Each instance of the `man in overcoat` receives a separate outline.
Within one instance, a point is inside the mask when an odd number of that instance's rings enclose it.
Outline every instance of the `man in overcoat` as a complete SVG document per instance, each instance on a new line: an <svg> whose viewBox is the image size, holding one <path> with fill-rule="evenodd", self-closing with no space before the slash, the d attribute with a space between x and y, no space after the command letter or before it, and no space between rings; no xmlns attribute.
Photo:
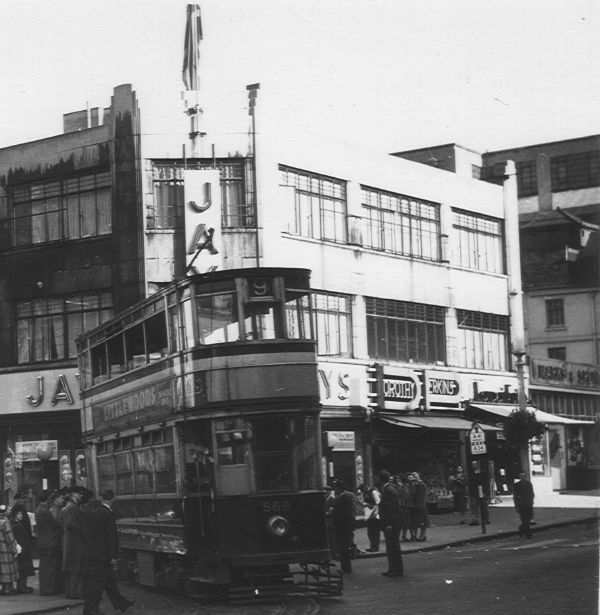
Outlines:
<svg viewBox="0 0 600 615"><path fill-rule="evenodd" d="M84 580L83 571L87 540L88 535L86 514L81 508L80 504L84 491L82 487L72 487L70 491L67 502L64 508L63 521L63 570L65 574L65 596L69 598L83 598Z"/></svg>
<svg viewBox="0 0 600 615"><path fill-rule="evenodd" d="M382 470L379 475L379 480L383 486L381 492L381 498L379 506L380 520L384 533L386 544L386 551L388 562L388 570L382 574L388 577L399 577L403 576L403 564L400 543L400 534L402 523L402 514L401 509L400 494L388 471Z"/></svg>
<svg viewBox="0 0 600 615"><path fill-rule="evenodd" d="M61 547L60 541L62 534L62 527L52 514L49 505L50 495L47 491L43 491L40 496L40 502L35 512L37 541L37 549L39 553L39 595L53 595L58 593L60 570L60 560L59 551Z"/></svg>
<svg viewBox="0 0 600 615"><path fill-rule="evenodd" d="M514 484L513 489L513 496L514 504L521 521L519 528L519 534L528 538L532 537L530 526L533 515L534 493L533 487L530 481L526 477L525 473L521 472L519 481Z"/></svg>
<svg viewBox="0 0 600 615"><path fill-rule="evenodd" d="M98 615L98 609L103 591L105 591L113 607L117 610L124 612L135 602L123 596L118 589L115 571L118 553L118 537L116 515L112 509L114 494L113 490L104 490L101 495L101 504L89 513L89 539L86 557L86 578L83 615Z"/></svg>
<svg viewBox="0 0 600 615"><path fill-rule="evenodd" d="M351 563L354 540L354 536L355 516L354 512L355 498L354 494L346 490L345 484L340 480L336 480L334 484L335 499L332 512L334 533L340 561L341 569L343 573L352 573L352 567Z"/></svg>

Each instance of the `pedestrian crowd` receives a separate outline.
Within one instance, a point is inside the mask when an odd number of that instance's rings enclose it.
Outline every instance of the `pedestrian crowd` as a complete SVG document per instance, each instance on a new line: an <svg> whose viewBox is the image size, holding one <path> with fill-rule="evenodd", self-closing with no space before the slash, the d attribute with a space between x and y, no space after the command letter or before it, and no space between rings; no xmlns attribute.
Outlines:
<svg viewBox="0 0 600 615"><path fill-rule="evenodd" d="M352 560L359 551L354 542L354 534L357 506L362 508L369 541L367 552L379 552L382 533L385 543L390 567L385 576L403 576L400 541L417 541L422 542L427 539L426 530L429 524L425 484L416 472L394 475L384 470L379 475L373 486L359 485L357 495L348 491L343 480L333 480L333 487L328 487L327 512L330 542L333 555L340 560L340 566L343 573L352 573Z"/></svg>
<svg viewBox="0 0 600 615"><path fill-rule="evenodd" d="M326 513L330 545L333 557L339 559L342 573L352 573L352 559L360 552L354 542L354 533L357 507L362 507L362 515L365 522L369 544L366 552L379 552L382 532L389 569L381 574L388 577L399 577L404 575L401 547L401 542L422 542L427 540L427 530L429 523L427 504L427 488L417 471L395 475L382 469L372 487L360 483L357 495L348 490L345 481L334 479L333 486L327 486ZM531 538L534 492L531 484L522 472L519 481L515 481L514 490L515 508L520 518L519 535ZM454 502L454 511L460 513L460 524L466 524L470 499L469 482L462 466L458 466L448 479ZM490 523L485 510L483 522Z"/></svg>
<svg viewBox="0 0 600 615"><path fill-rule="evenodd" d="M116 570L118 547L116 517L111 506L114 494L111 490L104 491L98 501L88 489L79 486L52 492L44 491L40 494L38 506L35 511L36 545L39 558L39 593L46 596L59 595L74 599L84 599L83 615L102 615L98 608L103 591L105 591L115 609L124 612L134 603L120 594L116 581ZM10 509L5 505L0 505L0 595L31 594L34 590L26 581L35 574L33 562L33 539L31 523L25 505L25 495L19 492L14 496L14 505Z"/></svg>

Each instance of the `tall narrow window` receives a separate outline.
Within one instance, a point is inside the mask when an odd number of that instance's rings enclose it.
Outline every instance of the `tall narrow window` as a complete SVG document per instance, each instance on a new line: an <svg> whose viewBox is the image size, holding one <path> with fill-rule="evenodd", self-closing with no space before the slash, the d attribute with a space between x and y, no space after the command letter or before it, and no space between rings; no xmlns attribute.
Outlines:
<svg viewBox="0 0 600 615"><path fill-rule="evenodd" d="M547 327L555 327L564 326L565 324L564 302L562 298L558 298L556 299L549 299L545 301L546 311L546 321Z"/></svg>
<svg viewBox="0 0 600 615"><path fill-rule="evenodd" d="M532 196L538 193L537 182L537 173L536 160L516 162L518 196L522 197Z"/></svg>
<svg viewBox="0 0 600 615"><path fill-rule="evenodd" d="M352 356L352 332L351 309L351 298L348 296L325 293L313 293L313 299L314 313L316 326L318 354L322 356L347 357Z"/></svg>

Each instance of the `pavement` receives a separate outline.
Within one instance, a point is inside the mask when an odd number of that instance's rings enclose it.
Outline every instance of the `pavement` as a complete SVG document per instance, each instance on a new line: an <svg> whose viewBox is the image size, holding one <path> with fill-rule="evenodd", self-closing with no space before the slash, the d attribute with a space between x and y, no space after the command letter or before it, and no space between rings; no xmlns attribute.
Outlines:
<svg viewBox="0 0 600 615"><path fill-rule="evenodd" d="M514 509L511 495L500 498L489 507L490 523L485 526L486 533L482 533L481 525L460 524L461 519L459 513L447 513L433 514L429 516L430 526L427 530L427 540L423 542L402 542L402 553L430 551L485 540L490 540L518 534L519 519ZM535 496L534 518L535 524L531 527L534 534L547 528L577 523L598 522L600 507L600 489L594 491L576 492L554 492ZM68 610L78 614L82 612L82 600L67 599L63 596L40 596L38 592L38 581L37 576L29 579L29 585L35 589L34 593L3 597L0 601L0 615L40 615L55 611ZM379 552L367 553L366 550L369 546L365 527L358 527L355 532L355 543L361 552L358 557L385 557L385 547L382 539ZM131 610L132 615L136 613L135 606ZM131 591L123 590L129 595Z"/></svg>

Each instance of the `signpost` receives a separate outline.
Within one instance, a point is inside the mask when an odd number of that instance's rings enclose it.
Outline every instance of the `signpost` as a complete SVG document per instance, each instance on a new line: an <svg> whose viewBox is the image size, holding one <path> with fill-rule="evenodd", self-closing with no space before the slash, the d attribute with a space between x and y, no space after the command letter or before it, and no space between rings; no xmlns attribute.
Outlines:
<svg viewBox="0 0 600 615"><path fill-rule="evenodd" d="M475 455L480 454L485 454L487 451L485 438L485 434L482 428L475 422L472 427L469 431L469 438L471 450L471 454Z"/></svg>
<svg viewBox="0 0 600 615"><path fill-rule="evenodd" d="M468 432L471 452L472 455L479 455L486 454L487 450L485 438L485 433L479 424L474 423L472 427ZM484 498L483 487L481 483L481 464L479 460L473 460L472 465L476 479L477 484L479 511L482 533L486 534L486 506Z"/></svg>

